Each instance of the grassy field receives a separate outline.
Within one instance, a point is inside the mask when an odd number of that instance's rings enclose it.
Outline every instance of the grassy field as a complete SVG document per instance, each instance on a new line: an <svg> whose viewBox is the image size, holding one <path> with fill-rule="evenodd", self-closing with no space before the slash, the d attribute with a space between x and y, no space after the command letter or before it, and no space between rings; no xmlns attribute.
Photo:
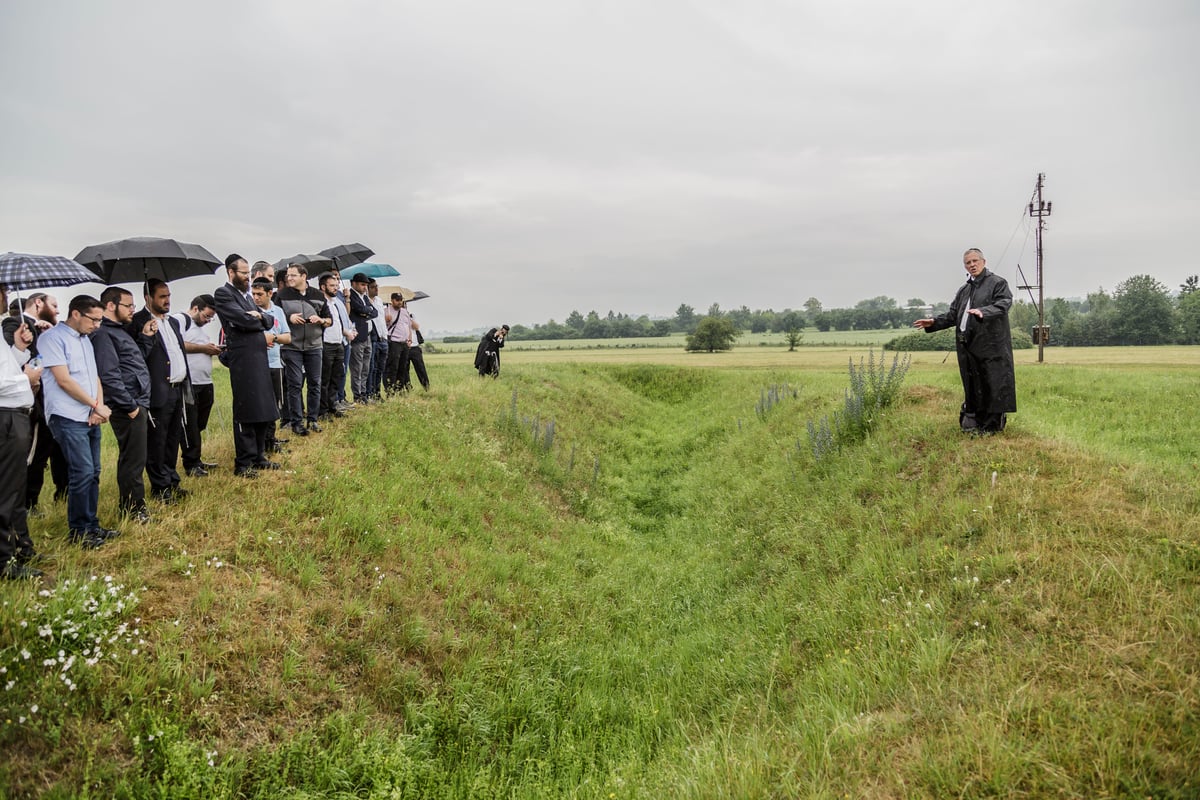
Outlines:
<svg viewBox="0 0 1200 800"><path fill-rule="evenodd" d="M505 354L517 351L574 351L600 349L684 349L686 345L686 334L678 333L663 337L646 337L597 339L537 340L511 339L505 346ZM909 331L888 329L861 331L835 331L821 332L813 329L803 331L801 347L817 346L821 347L838 346L861 347L877 346ZM743 349L756 347L788 349L785 333L755 333L744 332L736 341L736 347ZM475 352L477 342L448 344L437 342L434 346L442 352L450 353Z"/></svg>
<svg viewBox="0 0 1200 800"><path fill-rule="evenodd" d="M0 795L11 797L577 797L581 798L838 797L1198 797L1200 790L1200 439L1192 429L1200 377L1197 348L1116 348L1017 353L1019 411L1003 436L972 440L955 430L960 389L952 356L916 353L899 403L877 418L866 441L814 462L805 423L838 408L847 385L847 359L867 356L861 347L753 348L712 355L669 349L543 351L506 348L500 380L477 379L469 351L428 357L434 389L356 411L318 435L292 440L285 470L249 483L219 475L185 482L195 495L97 552L66 545L61 504L32 525L36 543L52 558L44 584L1 585ZM224 385L205 453L228 466L233 458ZM115 520L114 449L106 431L101 520ZM782 400L760 415L755 408L767 387L787 387Z"/></svg>

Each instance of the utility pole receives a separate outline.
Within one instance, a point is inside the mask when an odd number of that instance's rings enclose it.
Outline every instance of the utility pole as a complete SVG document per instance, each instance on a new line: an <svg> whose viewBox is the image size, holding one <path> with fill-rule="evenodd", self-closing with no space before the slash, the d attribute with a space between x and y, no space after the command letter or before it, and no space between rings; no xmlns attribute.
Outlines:
<svg viewBox="0 0 1200 800"><path fill-rule="evenodd" d="M1043 233L1045 226L1045 218L1050 216L1052 211L1052 202L1044 202L1041 196L1046 174L1038 173L1034 197L1028 207L1029 216L1037 220L1035 229L1036 249L1036 287L1026 286L1018 287L1022 289L1038 288L1038 298L1039 323L1037 332L1038 362L1042 364L1044 347L1048 339L1048 332L1045 321L1043 265Z"/></svg>

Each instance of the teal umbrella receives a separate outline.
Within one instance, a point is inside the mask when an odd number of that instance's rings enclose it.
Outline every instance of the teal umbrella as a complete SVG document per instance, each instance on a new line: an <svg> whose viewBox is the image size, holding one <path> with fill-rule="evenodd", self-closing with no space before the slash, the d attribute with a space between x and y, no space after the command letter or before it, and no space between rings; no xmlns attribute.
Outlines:
<svg viewBox="0 0 1200 800"><path fill-rule="evenodd" d="M365 277L375 278L392 277L399 276L401 273L390 264L366 262L341 271L341 275L344 280L349 280L358 275Z"/></svg>

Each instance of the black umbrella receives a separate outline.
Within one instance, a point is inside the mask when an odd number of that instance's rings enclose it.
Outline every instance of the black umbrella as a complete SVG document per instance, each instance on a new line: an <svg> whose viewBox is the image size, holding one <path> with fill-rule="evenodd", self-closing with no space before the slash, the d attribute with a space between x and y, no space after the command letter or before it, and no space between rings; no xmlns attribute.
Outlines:
<svg viewBox="0 0 1200 800"><path fill-rule="evenodd" d="M275 270L285 269L292 264L303 264L306 268L311 278L315 273L331 269L335 266L334 260L330 257L324 255L298 254L291 257L279 260L272 265Z"/></svg>
<svg viewBox="0 0 1200 800"><path fill-rule="evenodd" d="M196 276L211 276L224 263L201 245L154 237L136 237L85 247L74 259L91 270L106 284L140 282L153 278L168 281Z"/></svg>
<svg viewBox="0 0 1200 800"><path fill-rule="evenodd" d="M332 258L339 271L362 263L375 254L373 250L360 243L340 245L322 250L319 254Z"/></svg>

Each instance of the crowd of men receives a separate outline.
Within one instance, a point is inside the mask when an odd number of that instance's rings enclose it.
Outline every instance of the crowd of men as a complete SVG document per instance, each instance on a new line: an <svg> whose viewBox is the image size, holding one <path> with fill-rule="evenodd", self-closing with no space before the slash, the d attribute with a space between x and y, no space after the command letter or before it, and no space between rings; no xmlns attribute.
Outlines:
<svg viewBox="0 0 1200 800"><path fill-rule="evenodd" d="M39 578L39 556L28 531L28 516L43 513L38 507L48 463L57 499L66 499L69 541L92 550L121 534L98 520L101 425L110 424L117 444L118 509L124 519L143 524L152 521L147 497L168 506L187 498L178 467L191 477L206 477L217 465L203 459L202 440L214 403L212 357L228 366L233 400L235 475L249 480L281 466L269 456L283 451L285 432L302 437L321 432L322 422L411 387L411 374L428 391L420 328L397 292L385 306L375 280L355 274L346 290L336 269L319 275L314 289L305 266L296 263L283 270L233 254L225 260L227 284L192 299L190 309L172 314L170 285L158 279L146 280L140 311L128 289L110 285L98 297L75 296L62 318L55 297L40 292L27 295L2 323L6 344L0 354L0 578ZM216 317L220 323L219 341L213 341L204 327ZM0 308L9 308L5 288L0 286Z"/></svg>

